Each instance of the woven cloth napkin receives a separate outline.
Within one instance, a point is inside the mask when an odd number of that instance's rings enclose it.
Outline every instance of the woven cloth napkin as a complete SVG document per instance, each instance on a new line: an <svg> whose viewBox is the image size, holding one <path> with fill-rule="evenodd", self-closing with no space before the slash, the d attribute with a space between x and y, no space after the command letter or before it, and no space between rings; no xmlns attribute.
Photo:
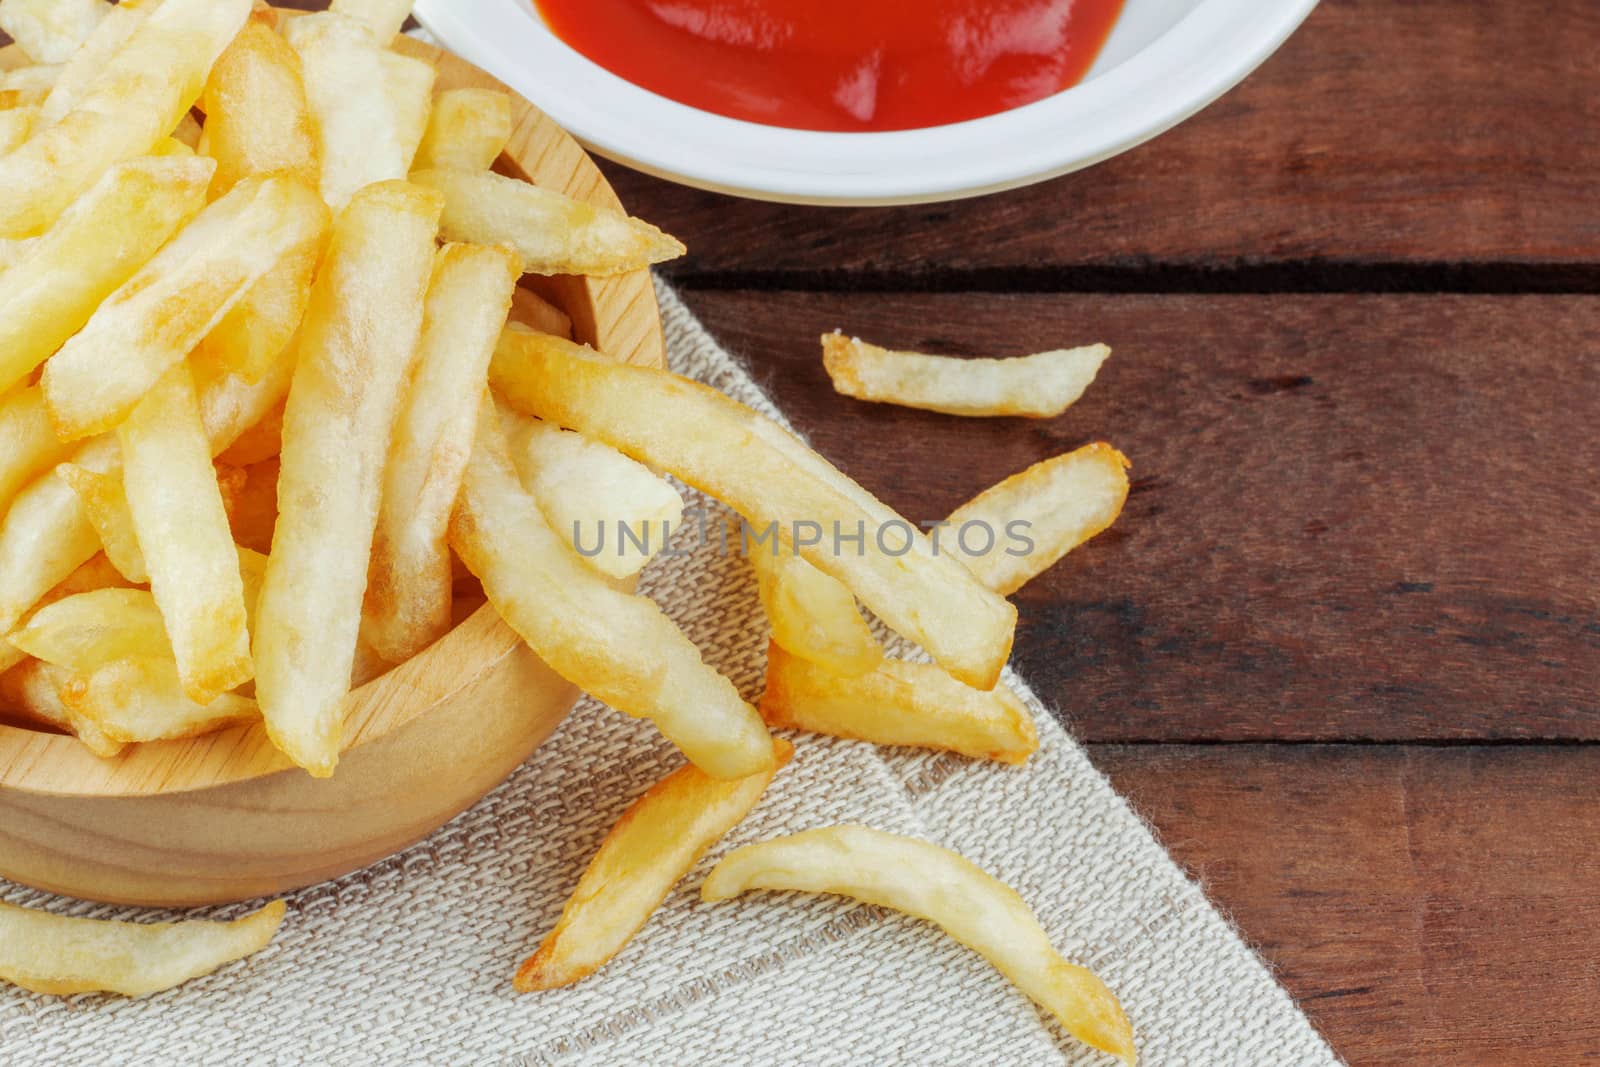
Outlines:
<svg viewBox="0 0 1600 1067"><path fill-rule="evenodd" d="M291 895L287 923L268 950L175 991L136 1001L90 995L58 1000L0 987L0 1064L449 1064L876 1065L909 1064L1087 1065L1113 1062L1077 1044L984 962L928 925L840 898L762 893L708 906L698 900L699 885L714 860L731 847L790 831L851 820L956 848L1018 889L1066 956L1094 968L1120 996L1134 1023L1142 1062L1153 1067L1302 1067L1339 1063L1283 989L1017 676L1006 674L1037 717L1042 747L1023 769L812 736L796 737L798 752L754 812L690 874L620 956L595 976L565 990L517 996L510 975L554 922L585 863L624 807L682 759L651 727L587 700L508 782L424 842L356 874ZM641 584L750 698L760 693L766 633L747 562L712 548L652 564ZM748 376L663 285L660 295L672 368L782 419ZM172 918L67 900L0 882L0 898L78 916ZM217 918L239 914L242 906L211 910ZM689 492L691 506L718 506Z"/></svg>

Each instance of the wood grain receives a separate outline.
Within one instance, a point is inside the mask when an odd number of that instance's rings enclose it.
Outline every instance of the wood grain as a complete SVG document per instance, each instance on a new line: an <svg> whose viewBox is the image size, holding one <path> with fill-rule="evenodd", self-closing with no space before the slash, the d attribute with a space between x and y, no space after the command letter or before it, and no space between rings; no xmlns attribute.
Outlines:
<svg viewBox="0 0 1600 1067"><path fill-rule="evenodd" d="M1134 488L1119 524L1021 591L1017 666L1088 740L1600 738L1600 606L1592 579L1600 572L1600 365L1592 357L1600 310L1592 299L1551 297L846 295L787 293L689 293L689 302L718 337L745 359L820 450L914 520L939 518L979 489L1040 459L1103 437L1132 458ZM1083 399L1058 420L964 420L851 400L833 394L821 366L817 335L836 326L892 347L1002 355L1104 340L1114 352Z"/></svg>
<svg viewBox="0 0 1600 1067"><path fill-rule="evenodd" d="M1241 285L1366 287L1423 284L1435 287L1517 284L1518 278L1597 285L1592 265L1600 258L1600 217L1593 209L1593 176L1600 168L1600 5L1581 0L1325 0L1274 58L1194 120L1095 168L1030 188L946 205L844 211L734 202L605 165L607 173L631 207L689 244L690 256L666 269L671 276L731 285L800 271L812 284L973 288ZM1510 264L1492 279L1459 268L1473 264ZM1375 272L1372 262L1430 269L1410 272ZM1242 281L1210 276L1218 270L1241 273ZM1267 270L1275 264L1299 264L1297 272Z"/></svg>
<svg viewBox="0 0 1600 1067"><path fill-rule="evenodd" d="M1593 949L1600 940L1600 863L1591 844L1600 834L1600 750L1590 747L1248 746L1096 746L1090 756L1152 822L1163 842L1273 964L1280 978L1347 1062L1364 1067L1436 1064L1454 1067L1591 1063L1600 1043L1600 963Z"/></svg>

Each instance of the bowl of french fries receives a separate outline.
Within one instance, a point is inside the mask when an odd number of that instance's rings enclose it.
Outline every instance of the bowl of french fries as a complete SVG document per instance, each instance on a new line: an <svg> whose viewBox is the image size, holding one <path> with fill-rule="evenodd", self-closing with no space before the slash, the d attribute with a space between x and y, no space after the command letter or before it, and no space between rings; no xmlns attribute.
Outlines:
<svg viewBox="0 0 1600 1067"><path fill-rule="evenodd" d="M0 52L0 636L0 875L43 888L104 901L177 905L250 898L346 873L425 835L494 787L559 724L578 694L503 623L451 544L450 519L485 396L487 364L507 326L574 339L646 367L663 363L660 323L646 266L682 247L625 213L583 151L543 115L468 64L397 34L405 5L362 2L307 16L213 0L3 0L0 23L19 43ZM659 477L603 446L506 411L503 432L524 470L559 453L561 476L531 483L554 525L605 502L563 492L573 482L603 483L648 517L667 517L678 494ZM609 582L626 582L648 557L607 559Z"/></svg>

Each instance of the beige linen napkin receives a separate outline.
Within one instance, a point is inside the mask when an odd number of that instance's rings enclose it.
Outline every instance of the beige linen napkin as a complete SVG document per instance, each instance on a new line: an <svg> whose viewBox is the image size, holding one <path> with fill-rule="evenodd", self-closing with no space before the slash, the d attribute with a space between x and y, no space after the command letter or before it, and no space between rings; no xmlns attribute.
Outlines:
<svg viewBox="0 0 1600 1067"><path fill-rule="evenodd" d="M1037 716L1042 748L1024 769L807 736L758 809L690 875L612 965L571 989L517 996L509 983L517 964L549 929L590 854L628 802L682 760L652 728L586 700L510 781L427 840L360 873L292 895L288 922L269 950L176 991L138 1001L92 996L56 1000L0 987L0 1064L444 1064L881 1065L904 1064L1087 1065L1113 1062L1075 1043L980 959L927 925L842 899L765 893L705 906L697 888L713 861L730 847L793 830L850 820L929 839L961 851L1020 890L1066 956L1093 967L1121 997L1135 1026L1142 1063L1155 1067L1307 1067L1338 1062L1285 992L1017 677L1007 675ZM749 697L760 692L766 634L746 562L710 548L651 565L642 584ZM704 331L669 288L660 291L672 368L778 417L748 375ZM0 898L76 915L125 916L127 910L58 899L0 882Z"/></svg>

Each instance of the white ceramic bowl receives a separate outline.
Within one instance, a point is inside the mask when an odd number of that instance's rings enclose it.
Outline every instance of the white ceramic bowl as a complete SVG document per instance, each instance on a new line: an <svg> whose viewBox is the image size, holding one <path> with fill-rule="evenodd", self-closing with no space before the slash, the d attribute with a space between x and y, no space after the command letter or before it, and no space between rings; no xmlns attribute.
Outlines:
<svg viewBox="0 0 1600 1067"><path fill-rule="evenodd" d="M592 151L642 171L715 191L785 202L844 205L927 202L977 195L1036 182L1102 161L1167 130L1218 98L1269 57L1310 12L1317 0L1129 0L1099 59L1083 83L1028 106L974 120L921 130L863 133L797 131L726 118L681 104L635 86L582 56L550 33L529 0L417 0L414 14L445 46L493 74L543 109Z"/></svg>

